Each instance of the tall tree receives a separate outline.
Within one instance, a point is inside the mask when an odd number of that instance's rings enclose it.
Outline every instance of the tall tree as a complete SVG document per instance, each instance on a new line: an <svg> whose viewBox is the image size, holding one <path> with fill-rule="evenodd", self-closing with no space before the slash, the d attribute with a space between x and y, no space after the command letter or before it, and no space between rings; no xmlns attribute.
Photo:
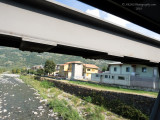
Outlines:
<svg viewBox="0 0 160 120"><path fill-rule="evenodd" d="M44 75L44 69L38 69L37 72L37 74L41 76Z"/></svg>
<svg viewBox="0 0 160 120"><path fill-rule="evenodd" d="M108 66L103 66L102 71L103 72L108 71Z"/></svg>
<svg viewBox="0 0 160 120"><path fill-rule="evenodd" d="M52 60L48 60L45 62L44 71L45 69L45 73L49 74L49 75L55 71L55 64Z"/></svg>

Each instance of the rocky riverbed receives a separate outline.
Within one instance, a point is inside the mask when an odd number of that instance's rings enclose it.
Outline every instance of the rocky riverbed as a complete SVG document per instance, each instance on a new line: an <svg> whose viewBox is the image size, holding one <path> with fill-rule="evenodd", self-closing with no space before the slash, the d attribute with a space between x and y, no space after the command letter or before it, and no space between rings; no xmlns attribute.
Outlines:
<svg viewBox="0 0 160 120"><path fill-rule="evenodd" d="M53 120L60 119L57 117L57 113L55 113L46 106L46 103L47 101L40 98L38 93L35 89L30 86L26 85L23 81L19 79L19 75L9 74L1 74L0 77L0 120Z"/></svg>

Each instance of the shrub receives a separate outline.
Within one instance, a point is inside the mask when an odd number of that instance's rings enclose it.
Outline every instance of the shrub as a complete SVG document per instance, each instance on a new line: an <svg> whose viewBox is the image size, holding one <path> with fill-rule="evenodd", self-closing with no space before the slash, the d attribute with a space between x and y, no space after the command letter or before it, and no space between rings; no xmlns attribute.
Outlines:
<svg viewBox="0 0 160 120"><path fill-rule="evenodd" d="M88 102L92 102L92 98L89 96L85 97L83 99Z"/></svg>
<svg viewBox="0 0 160 120"><path fill-rule="evenodd" d="M98 106L96 106L94 111L91 113L87 115L87 120L104 120L105 118L105 116L103 115L101 110L102 108Z"/></svg>
<svg viewBox="0 0 160 120"><path fill-rule="evenodd" d="M65 120L81 120L83 119L79 116L78 112L73 109L72 108L71 106L66 104L67 103L63 101L65 100L61 100L55 99L49 103L49 108L52 108L54 112L56 112Z"/></svg>
<svg viewBox="0 0 160 120"><path fill-rule="evenodd" d="M46 81L47 80L45 80L41 82L40 85L42 87L46 88L50 88L54 86L54 83Z"/></svg>
<svg viewBox="0 0 160 120"><path fill-rule="evenodd" d="M132 120L148 120L148 117L141 112L142 111L138 110L132 106L127 105L123 103L119 100L113 100L108 102L107 101L106 107L110 109L111 111L124 117L128 118Z"/></svg>

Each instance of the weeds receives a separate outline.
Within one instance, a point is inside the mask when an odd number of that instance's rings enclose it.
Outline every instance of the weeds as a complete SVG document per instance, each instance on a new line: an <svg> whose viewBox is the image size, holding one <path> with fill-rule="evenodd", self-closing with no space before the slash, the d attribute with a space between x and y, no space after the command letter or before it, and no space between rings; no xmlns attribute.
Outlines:
<svg viewBox="0 0 160 120"><path fill-rule="evenodd" d="M85 97L83 97L84 100L91 103L92 102L92 98L89 96Z"/></svg>
<svg viewBox="0 0 160 120"><path fill-rule="evenodd" d="M45 80L41 82L40 85L42 87L46 88L50 88L54 86L54 83L49 82Z"/></svg>
<svg viewBox="0 0 160 120"><path fill-rule="evenodd" d="M52 87L55 85L51 83L46 81L39 81L35 80L33 76L21 76L21 78L25 83L34 87L38 92L42 98L47 99L49 107L53 109L53 111L58 113L59 116L63 117L64 120L83 120L81 119L90 120L104 120L105 118L105 114L103 114L107 112L107 110L103 108L105 107L101 107L90 103L90 102L94 103L95 99L90 96L86 97L81 97L85 100L79 99L81 98L67 93L66 93L59 89L55 87ZM116 118L119 120L124 120L124 118L120 119L119 118L118 116L113 113L111 114L113 115L109 116L110 119L115 118ZM97 97L99 98L98 95ZM50 97L51 96L53 97Z"/></svg>
<svg viewBox="0 0 160 120"><path fill-rule="evenodd" d="M67 103L65 100L61 100L56 99L52 100L49 104L49 108L52 108L54 112L60 113L58 114L65 120L82 120L82 119L79 115L77 111L75 110L69 105Z"/></svg>

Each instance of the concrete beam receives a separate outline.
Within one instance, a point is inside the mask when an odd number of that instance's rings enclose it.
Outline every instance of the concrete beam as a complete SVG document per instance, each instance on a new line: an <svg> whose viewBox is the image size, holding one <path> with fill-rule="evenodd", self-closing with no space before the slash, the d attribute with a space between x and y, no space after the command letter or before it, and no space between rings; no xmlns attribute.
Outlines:
<svg viewBox="0 0 160 120"><path fill-rule="evenodd" d="M0 33L8 42L6 44L1 37L0 39L1 41L0 45L11 46L9 42L14 42L11 38L18 38L13 47L16 47L25 50L43 52L54 52L82 56L88 58L94 58L98 55L104 57L99 57L98 59L104 59L105 55L112 60L124 61L129 58L131 61L136 62L135 59L140 60L144 60L148 63L154 63L156 64L160 62L160 48L159 50L160 41L156 40L127 29L121 27L86 14L80 12L54 2L51 2L47 0L42 0L34 1L28 4L21 3L10 0L0 0L0 13L1 17L0 22ZM41 5L43 9L37 8L31 3L36 3L37 6ZM39 44L39 46L34 49L35 44ZM31 43L34 45L31 48ZM45 45L47 47L42 47ZM4 37L5 35L7 38Z"/></svg>

